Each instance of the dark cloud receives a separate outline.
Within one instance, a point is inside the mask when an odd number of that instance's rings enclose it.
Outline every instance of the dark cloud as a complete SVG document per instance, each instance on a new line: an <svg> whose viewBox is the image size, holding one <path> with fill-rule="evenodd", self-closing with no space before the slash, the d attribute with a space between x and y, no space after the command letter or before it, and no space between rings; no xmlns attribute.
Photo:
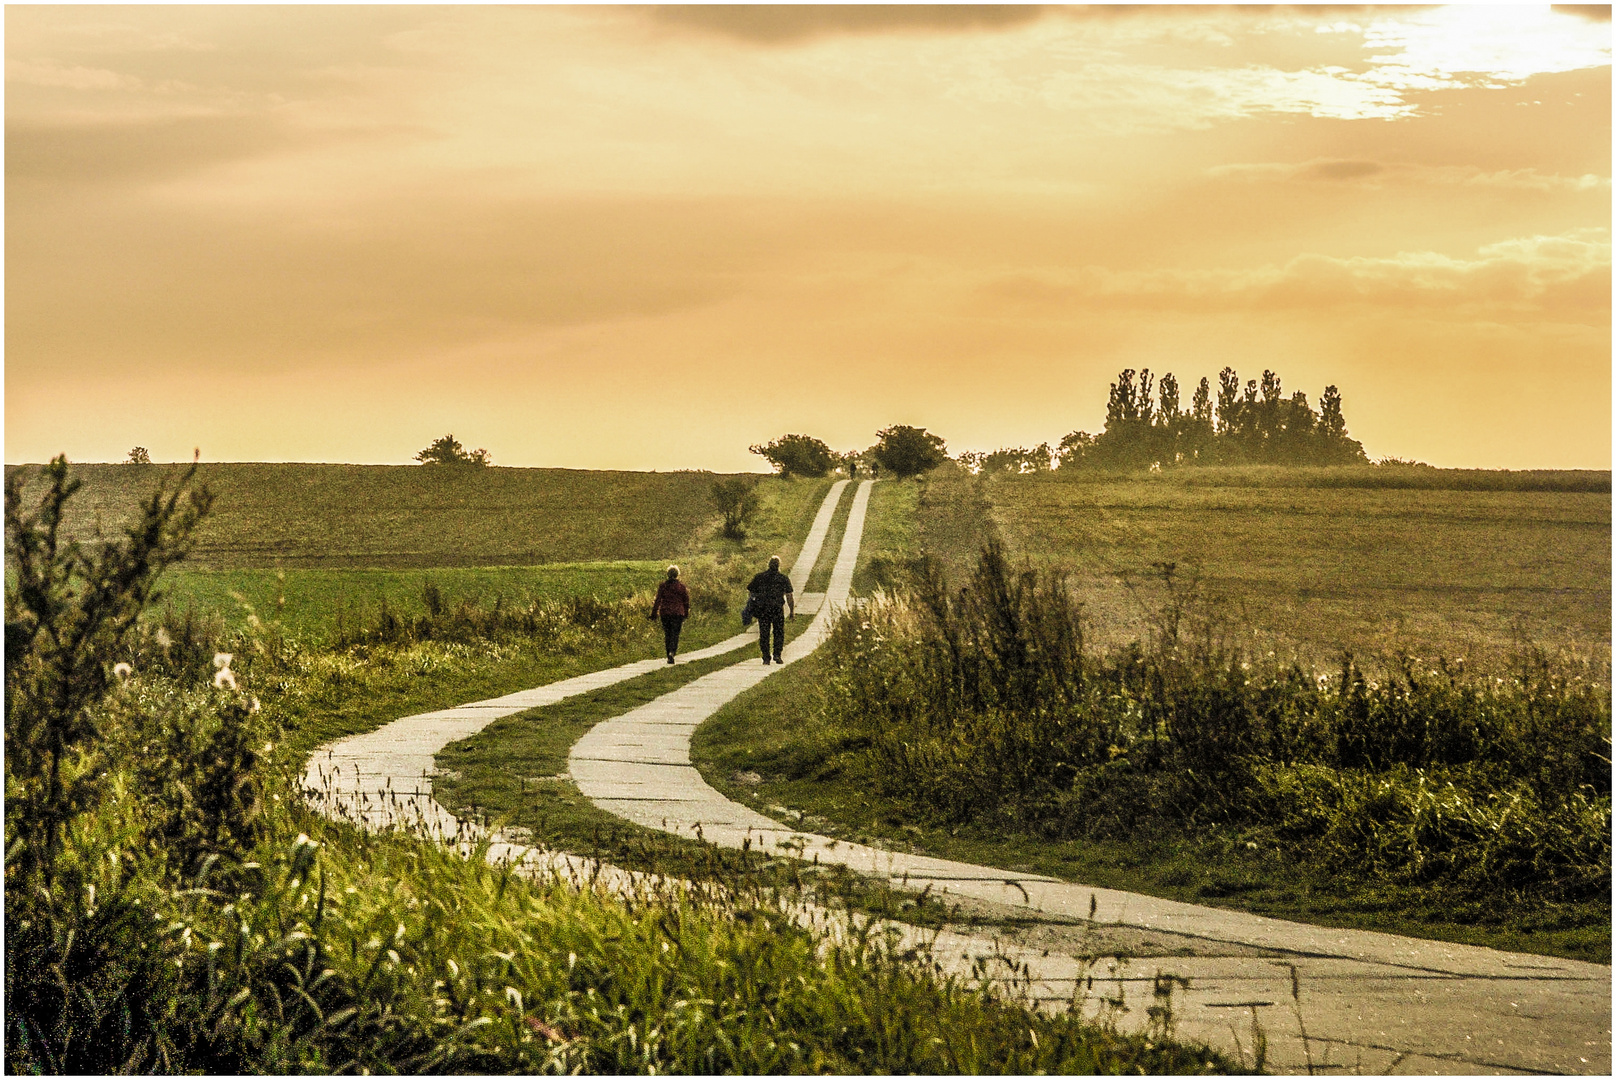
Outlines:
<svg viewBox="0 0 1616 1080"><path fill-rule="evenodd" d="M1007 28L1037 20L1046 10L1038 5L740 5L670 5L647 8L647 14L657 23L706 31L760 43L784 44L830 34L856 34L911 30L954 31Z"/></svg>
<svg viewBox="0 0 1616 1080"><path fill-rule="evenodd" d="M1611 22L1612 5L1551 5L1551 9L1555 11L1579 16L1597 22Z"/></svg>

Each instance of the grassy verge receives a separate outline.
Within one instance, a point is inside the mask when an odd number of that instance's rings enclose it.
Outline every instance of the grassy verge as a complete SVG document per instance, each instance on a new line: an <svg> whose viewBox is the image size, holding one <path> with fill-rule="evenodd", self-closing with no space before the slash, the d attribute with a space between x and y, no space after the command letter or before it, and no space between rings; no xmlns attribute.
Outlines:
<svg viewBox="0 0 1616 1080"><path fill-rule="evenodd" d="M653 589L662 578L667 562L645 560L494 567L443 567L424 570L360 569L264 569L210 570L180 566L166 576L163 590L168 608L175 611L192 608L217 614L230 630L246 624L249 608L261 618L277 621L288 634L308 640L324 640L344 627L372 621L383 606L400 617L410 618L425 612L427 585L435 587L443 604L490 606L495 602L523 604L535 600L592 595L611 602Z"/></svg>
<svg viewBox="0 0 1616 1080"><path fill-rule="evenodd" d="M187 931L181 959L197 989L198 1020L225 1030L184 1063L211 1072L375 1072L680 1074L1093 1073L1202 1074L1234 1070L1216 1053L1151 1036L1124 1036L1070 1017L1038 1014L922 969L878 933L831 945L794 926L778 909L698 890L670 889L623 902L561 883L533 882L403 835L374 836L310 819L307 837L264 852L235 905L220 912L202 903L176 920ZM251 926L275 926L279 932L260 944L249 936ZM288 1003L270 1011L278 992ZM318 881L318 906L308 899Z"/></svg>
<svg viewBox="0 0 1616 1080"><path fill-rule="evenodd" d="M661 655L661 627L648 624L624 640L589 640L568 651L541 650L519 643L427 641L400 647L358 647L340 652L301 651L286 661L284 669L269 673L270 707L285 730L286 748L305 753L328 741L368 731L400 717L453 706ZM680 647L692 651L728 638L739 628L732 616L697 616L687 620ZM244 672L251 673L251 665L238 663Z"/></svg>
<svg viewBox="0 0 1616 1080"><path fill-rule="evenodd" d="M592 805L565 774L571 747L597 723L623 714L703 676L754 656L751 645L722 656L671 667L561 702L497 720L475 736L447 746L435 759L440 773L433 781L433 796L460 819L498 824L507 834L542 847L595 858L623 868L695 881L720 883L733 890L751 893L810 890L823 902L923 926L941 926L952 918L944 907L832 866L814 868L788 857L733 851L636 825ZM788 620L788 639L807 625L807 619ZM766 682L785 677L783 671Z"/></svg>
<svg viewBox="0 0 1616 1080"><path fill-rule="evenodd" d="M794 583L799 592L815 591L822 592L826 590L844 537L853 499L856 492L856 484L851 483L843 491L831 518L825 539L818 558L810 573Z"/></svg>
<svg viewBox="0 0 1616 1080"><path fill-rule="evenodd" d="M844 839L1014 870L1044 873L1066 880L1329 926L1356 928L1609 963L1611 954L1609 906L1595 903L1542 906L1537 912L1490 910L1482 903L1463 908L1414 888L1361 888L1348 882L1309 879L1273 850L1252 850L1237 841L1138 840L1130 843L1046 840L973 825L939 825L909 802L879 795L855 756L837 744L817 721L821 701L815 687L834 674L821 651L740 696L696 731L691 757L707 782L731 798L803 828ZM755 786L734 779L749 772L763 778Z"/></svg>
<svg viewBox="0 0 1616 1080"><path fill-rule="evenodd" d="M917 513L921 489L920 482L887 481L875 484L871 490L860 554L853 580L854 595L869 595L897 566L904 565L918 553Z"/></svg>
<svg viewBox="0 0 1616 1080"><path fill-rule="evenodd" d="M784 479L770 477L759 482L758 489L764 501L758 523L750 528L747 540L735 546L737 553L756 562L758 571L766 568L768 555L779 554L784 565L792 565L833 482L827 479Z"/></svg>

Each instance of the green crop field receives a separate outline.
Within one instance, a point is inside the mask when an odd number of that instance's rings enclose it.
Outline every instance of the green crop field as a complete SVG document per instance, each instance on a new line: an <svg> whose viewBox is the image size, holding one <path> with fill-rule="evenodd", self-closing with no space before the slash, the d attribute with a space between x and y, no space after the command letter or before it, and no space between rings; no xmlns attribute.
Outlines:
<svg viewBox="0 0 1616 1080"><path fill-rule="evenodd" d="M744 542L722 538L710 490L715 474L697 472L645 473L543 469L450 470L419 467L282 464L212 464L198 472L217 497L191 557L165 574L162 591L175 612L193 609L239 627L249 610L295 634L319 636L375 618L384 601L395 615L419 614L429 580L449 606L465 601L482 606L589 595L612 601L654 589L669 560L696 560L692 586L726 584L772 552L793 559L830 482L759 478L762 507ZM73 469L85 486L68 504L67 532L82 539L113 532L161 481L179 476L178 466L80 465ZM733 573L715 573L715 560L741 561ZM25 504L35 495L33 482L24 488Z"/></svg>
<svg viewBox="0 0 1616 1080"><path fill-rule="evenodd" d="M452 567L423 570L360 569L214 570L180 567L166 575L162 603L177 613L189 608L217 614L229 628L244 624L249 613L277 623L296 636L326 638L341 627L363 624L375 618L384 603L391 612L408 618L424 611L427 584L437 587L445 604L451 606L464 602L487 608L496 602L514 604L592 595L604 600L618 600L653 589L662 578L666 563L659 560L556 564L530 567Z"/></svg>
<svg viewBox="0 0 1616 1080"><path fill-rule="evenodd" d="M1406 649L1418 655L1478 656L1508 654L1523 640L1609 663L1611 597L1611 501L1607 490L1486 490L1474 474L1471 490L1322 485L1332 470L1316 470L1315 486L1279 486L1280 477L1252 478L1253 470L1227 470L1229 486L1216 486L1219 470L1198 470L1183 477L1075 481L1054 475L944 481L922 504L922 535L940 534L945 555L964 544L951 536L984 513L1015 554L1040 565L1066 567L1085 600L1091 630L1108 643L1130 639L1145 630L1147 610L1164 598L1153 577L1152 564L1175 563L1179 577L1199 576L1233 622L1327 664L1347 648L1364 655Z"/></svg>
<svg viewBox="0 0 1616 1080"><path fill-rule="evenodd" d="M709 491L716 474L697 472L654 473L512 468L460 469L312 464L203 464L197 477L217 494L214 510L201 529L190 563L212 569L327 567L405 568L538 565L547 563L666 559L696 550L709 541L717 514ZM85 486L70 504L69 530L82 535L118 524L162 478L178 476L178 466L74 465ZM810 520L825 483L764 480L765 509L755 535L802 539L796 524L804 505Z"/></svg>

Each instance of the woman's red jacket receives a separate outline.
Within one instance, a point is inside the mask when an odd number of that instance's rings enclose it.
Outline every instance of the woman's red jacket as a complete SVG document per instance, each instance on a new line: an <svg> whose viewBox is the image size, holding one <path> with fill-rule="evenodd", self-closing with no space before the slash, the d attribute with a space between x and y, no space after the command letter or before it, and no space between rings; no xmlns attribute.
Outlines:
<svg viewBox="0 0 1616 1080"><path fill-rule="evenodd" d="M659 585L653 607L653 615L688 616L690 608L690 597L688 589L682 582L675 580L667 580Z"/></svg>

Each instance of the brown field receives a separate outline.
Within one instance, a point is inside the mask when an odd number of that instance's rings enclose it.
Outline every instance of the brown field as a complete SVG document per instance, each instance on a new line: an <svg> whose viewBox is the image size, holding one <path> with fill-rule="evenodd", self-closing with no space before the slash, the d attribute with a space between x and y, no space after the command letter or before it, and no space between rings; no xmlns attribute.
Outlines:
<svg viewBox="0 0 1616 1080"><path fill-rule="evenodd" d="M1179 577L1199 578L1233 620L1318 662L1330 662L1346 649L1365 655L1397 651L1454 656L1508 655L1523 640L1609 666L1611 637L1611 502L1609 492L1253 486L1241 472L1235 486L1216 486L1213 470L1199 470L1190 484L1160 477L1075 481L1056 475L988 478L974 483L942 480L929 501L923 494L921 529L959 568L964 547L989 531L963 527L982 511L1015 554L1036 564L1066 568L1087 602L1092 627L1104 641L1134 637L1147 626L1146 611L1163 597L1152 564L1175 563Z"/></svg>

